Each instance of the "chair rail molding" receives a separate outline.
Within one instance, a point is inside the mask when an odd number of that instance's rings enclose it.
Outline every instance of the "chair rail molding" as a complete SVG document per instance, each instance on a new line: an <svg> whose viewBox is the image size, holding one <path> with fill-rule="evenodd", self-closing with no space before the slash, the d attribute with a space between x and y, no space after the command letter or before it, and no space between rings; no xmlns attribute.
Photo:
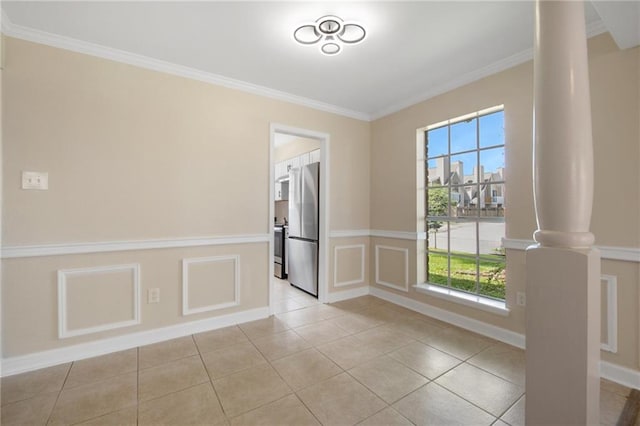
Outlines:
<svg viewBox="0 0 640 426"><path fill-rule="evenodd" d="M114 241L91 242L14 246L3 246L1 258L5 259L76 254L81 254L124 251L190 247L205 246L262 243L268 243L272 237L271 234L238 234L236 235L206 236L198 237L179 238Z"/></svg>
<svg viewBox="0 0 640 426"><path fill-rule="evenodd" d="M601 251L601 259L627 261L636 262L640 262L640 248L632 247L602 246L597 246L593 246ZM525 250L530 246L538 244L533 240L523 239L503 238L502 240L504 248L516 250Z"/></svg>

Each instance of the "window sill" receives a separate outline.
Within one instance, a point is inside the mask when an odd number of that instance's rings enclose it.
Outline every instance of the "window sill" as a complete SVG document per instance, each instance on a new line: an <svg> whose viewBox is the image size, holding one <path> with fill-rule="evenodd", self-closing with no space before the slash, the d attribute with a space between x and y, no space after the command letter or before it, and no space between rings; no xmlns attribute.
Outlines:
<svg viewBox="0 0 640 426"><path fill-rule="evenodd" d="M481 296L471 294L426 283L413 286L417 291L439 298L456 303L486 311L503 316L508 316L510 311L507 307L505 301L499 301Z"/></svg>

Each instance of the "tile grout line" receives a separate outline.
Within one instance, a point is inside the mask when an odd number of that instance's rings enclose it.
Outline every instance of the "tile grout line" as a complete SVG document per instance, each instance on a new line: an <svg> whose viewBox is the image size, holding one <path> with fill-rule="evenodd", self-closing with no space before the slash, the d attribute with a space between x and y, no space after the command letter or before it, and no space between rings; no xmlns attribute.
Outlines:
<svg viewBox="0 0 640 426"><path fill-rule="evenodd" d="M68 369L64 379L61 387L56 397L56 400L52 407L51 411L48 416L45 424L49 424L49 422L50 422L61 395L64 389L64 387L67 381L74 363L76 362L74 360L70 365Z"/></svg>
<svg viewBox="0 0 640 426"><path fill-rule="evenodd" d="M194 335L192 335L198 354L209 379L209 383L219 404L225 419L230 420L226 412L219 395L213 383L213 379L208 367L204 361L202 353L195 339ZM241 331L244 335L244 332L238 327Z"/></svg>

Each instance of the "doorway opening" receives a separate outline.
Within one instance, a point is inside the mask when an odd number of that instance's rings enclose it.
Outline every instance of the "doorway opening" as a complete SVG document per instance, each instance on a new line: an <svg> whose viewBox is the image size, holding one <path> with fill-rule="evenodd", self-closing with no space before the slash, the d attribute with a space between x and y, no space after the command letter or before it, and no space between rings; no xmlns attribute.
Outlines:
<svg viewBox="0 0 640 426"><path fill-rule="evenodd" d="M288 190L294 190L292 183L288 181L289 172L293 169L319 162L318 187L318 203L317 214L318 218L317 251L317 302L325 303L327 299L328 285L328 231L329 145L329 135L325 133L278 124L272 124L270 130L270 165L269 228L272 236L286 223L294 228L296 219L289 217L289 203ZM278 298L285 291L283 286L287 284L289 266L286 261L291 261L285 247L283 259L277 256L282 253L281 247L275 247L275 238L271 238L269 246L269 306L271 314L282 312L283 307ZM310 299L303 297L309 295L300 291L300 301L289 301L294 310L297 303L302 308L305 303L311 303Z"/></svg>

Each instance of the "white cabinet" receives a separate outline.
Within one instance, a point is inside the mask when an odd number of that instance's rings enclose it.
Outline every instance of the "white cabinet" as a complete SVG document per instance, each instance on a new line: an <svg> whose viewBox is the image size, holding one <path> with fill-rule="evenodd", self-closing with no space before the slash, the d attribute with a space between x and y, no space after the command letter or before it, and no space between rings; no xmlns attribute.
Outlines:
<svg viewBox="0 0 640 426"><path fill-rule="evenodd" d="M276 182L275 185L274 200L277 201L288 200L289 190L289 182L285 181L286 182Z"/></svg>
<svg viewBox="0 0 640 426"><path fill-rule="evenodd" d="M299 168L301 165L300 157L295 157L288 160L286 160L288 167L287 166L287 171L288 171L293 168Z"/></svg>
<svg viewBox="0 0 640 426"><path fill-rule="evenodd" d="M274 165L274 178L276 181L274 189L275 190L274 197L275 201L288 200L289 190L289 181L276 182L279 180L287 176L292 168L296 168L316 162L320 162L320 149L317 150L305 153L297 157L279 162Z"/></svg>
<svg viewBox="0 0 640 426"><path fill-rule="evenodd" d="M320 162L320 149L319 149L312 151L309 153L310 163Z"/></svg>
<svg viewBox="0 0 640 426"><path fill-rule="evenodd" d="M311 163L310 158L310 153L304 153L299 157L300 159L300 165L302 166L307 165Z"/></svg>
<svg viewBox="0 0 640 426"><path fill-rule="evenodd" d="M276 180L282 177L287 175L288 173L286 169L286 165L284 161L275 164L275 170L274 177Z"/></svg>

